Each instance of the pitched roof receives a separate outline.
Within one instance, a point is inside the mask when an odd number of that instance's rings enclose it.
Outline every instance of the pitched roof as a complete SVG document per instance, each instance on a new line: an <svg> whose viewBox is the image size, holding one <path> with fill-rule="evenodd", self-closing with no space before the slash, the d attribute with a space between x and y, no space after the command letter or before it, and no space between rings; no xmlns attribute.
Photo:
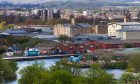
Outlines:
<svg viewBox="0 0 140 84"><path fill-rule="evenodd" d="M14 46L9 47L15 51L19 51L20 50L17 46L13 45Z"/></svg>

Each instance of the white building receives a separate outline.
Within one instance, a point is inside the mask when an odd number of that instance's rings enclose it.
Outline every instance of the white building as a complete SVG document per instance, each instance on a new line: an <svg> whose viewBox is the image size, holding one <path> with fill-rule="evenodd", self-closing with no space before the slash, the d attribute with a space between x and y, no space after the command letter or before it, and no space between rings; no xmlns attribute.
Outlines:
<svg viewBox="0 0 140 84"><path fill-rule="evenodd" d="M140 27L140 23L136 22L122 22L118 23L113 23L108 25L108 35L111 36L116 36L116 31L123 28L139 28Z"/></svg>
<svg viewBox="0 0 140 84"><path fill-rule="evenodd" d="M116 31L116 37L121 39L124 40L129 40L136 39L140 39L140 27L138 28L126 28L120 29Z"/></svg>
<svg viewBox="0 0 140 84"><path fill-rule="evenodd" d="M92 12L88 10L84 11L83 10L83 15L86 16L91 16L92 14Z"/></svg>

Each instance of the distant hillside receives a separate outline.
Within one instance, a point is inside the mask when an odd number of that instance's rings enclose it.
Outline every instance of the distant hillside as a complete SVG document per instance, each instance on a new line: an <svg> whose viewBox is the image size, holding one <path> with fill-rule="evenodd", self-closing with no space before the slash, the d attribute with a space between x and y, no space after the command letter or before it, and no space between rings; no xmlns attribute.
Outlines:
<svg viewBox="0 0 140 84"><path fill-rule="evenodd" d="M139 4L138 4L132 3L134 4L130 3L126 3L129 2L134 2L134 0L95 0L97 1L93 0L87 0L87 2L83 2L86 0L79 1L75 1L77 2L70 0L64 2L62 1L52 1L41 4L42 7L55 8L75 8L73 9L78 8L91 8L101 6L131 6L129 5L134 6L140 6ZM140 1L140 0L136 0L139 1Z"/></svg>
<svg viewBox="0 0 140 84"><path fill-rule="evenodd" d="M140 0L138 0L137 1L137 2L133 0L55 0L47 2L49 1L47 0L40 0L39 4L38 2L28 3L29 4L25 3L27 4L19 3L21 4L14 3L7 1L9 2L0 2L0 8L29 8L27 9L31 8L35 8L33 7L37 8L35 7L42 8L46 7L49 8L69 8L76 9L80 8L84 9L96 7L101 6L131 6L129 5L134 6L140 6L139 4L137 4L138 1L140 2ZM135 3L133 3L134 1ZM128 3L129 2L131 3Z"/></svg>

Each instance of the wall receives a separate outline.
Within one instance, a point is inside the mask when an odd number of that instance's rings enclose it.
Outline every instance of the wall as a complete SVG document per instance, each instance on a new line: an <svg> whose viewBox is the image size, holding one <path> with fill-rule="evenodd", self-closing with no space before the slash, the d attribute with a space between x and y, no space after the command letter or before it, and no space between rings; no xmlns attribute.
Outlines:
<svg viewBox="0 0 140 84"><path fill-rule="evenodd" d="M125 35L123 39L125 40L134 39L140 39L140 31L134 31L130 32L126 32L126 37Z"/></svg>
<svg viewBox="0 0 140 84"><path fill-rule="evenodd" d="M108 25L108 35L111 36L116 36L116 30L118 30L122 28L122 26L120 25L114 24L110 24L112 25Z"/></svg>

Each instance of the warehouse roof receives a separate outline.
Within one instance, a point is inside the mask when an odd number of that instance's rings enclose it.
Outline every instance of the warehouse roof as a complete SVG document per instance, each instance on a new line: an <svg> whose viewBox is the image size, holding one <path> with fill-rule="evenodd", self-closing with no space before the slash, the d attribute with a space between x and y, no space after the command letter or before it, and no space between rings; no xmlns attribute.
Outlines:
<svg viewBox="0 0 140 84"><path fill-rule="evenodd" d="M138 28L123 28L116 31L120 32L127 32L136 31L140 31L140 27Z"/></svg>
<svg viewBox="0 0 140 84"><path fill-rule="evenodd" d="M136 25L140 25L140 23L138 22L118 22L120 23L116 23L116 24L124 26L131 26Z"/></svg>

